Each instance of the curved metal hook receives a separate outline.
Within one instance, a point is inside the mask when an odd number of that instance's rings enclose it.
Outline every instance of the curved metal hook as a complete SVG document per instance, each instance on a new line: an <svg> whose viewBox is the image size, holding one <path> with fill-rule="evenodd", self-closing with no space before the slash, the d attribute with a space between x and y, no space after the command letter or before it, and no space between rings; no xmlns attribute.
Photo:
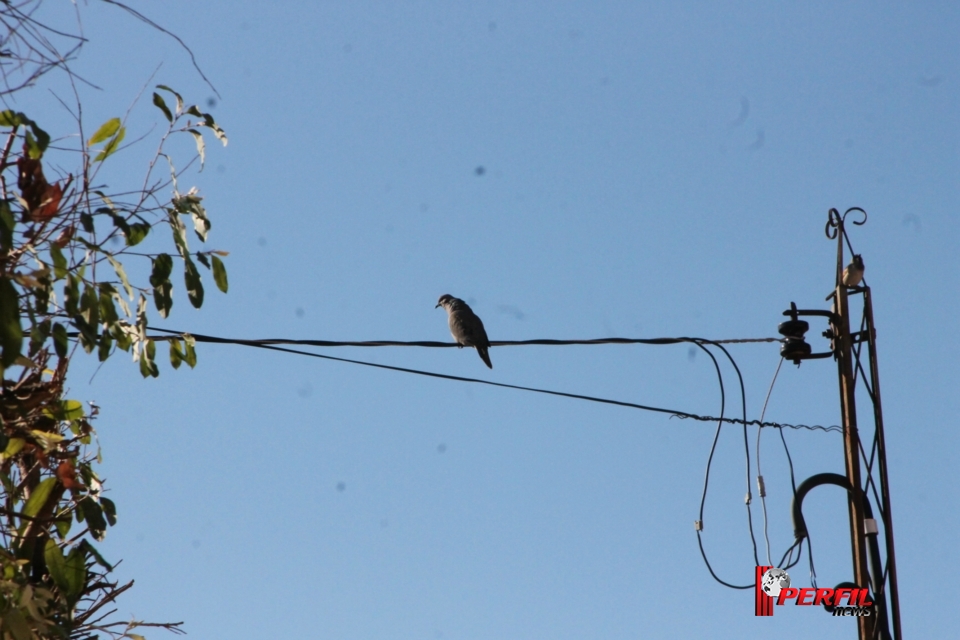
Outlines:
<svg viewBox="0 0 960 640"><path fill-rule="evenodd" d="M842 219L845 223L846 216L852 212L857 212L863 214L863 219L860 221L853 220L853 224L857 226L861 226L866 223L867 219L867 214L865 210L859 207L852 207L844 212Z"/></svg>
<svg viewBox="0 0 960 640"><path fill-rule="evenodd" d="M836 208L831 208L828 213L828 220L826 224L825 231L827 238L831 240L836 239L839 231L842 230L845 224L847 215L853 212L862 214L862 220L852 220L852 223L857 226L861 226L867 222L867 214L865 210L859 207L850 207L841 215Z"/></svg>
<svg viewBox="0 0 960 640"><path fill-rule="evenodd" d="M836 208L831 208L828 213L828 220L826 224L825 231L827 238L831 240L836 239L839 227L841 227L843 223L843 219Z"/></svg>

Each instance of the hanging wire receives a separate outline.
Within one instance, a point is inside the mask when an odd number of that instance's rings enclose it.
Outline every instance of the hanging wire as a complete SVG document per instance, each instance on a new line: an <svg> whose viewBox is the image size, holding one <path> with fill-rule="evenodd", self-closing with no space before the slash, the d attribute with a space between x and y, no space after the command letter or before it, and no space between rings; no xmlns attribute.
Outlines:
<svg viewBox="0 0 960 640"><path fill-rule="evenodd" d="M247 346L406 373L436 378L475 383L614 405L667 414L677 418L717 422L717 427L708 458L700 507L700 520L702 524L710 469L723 423L742 425L745 448L747 491L746 503L749 527L755 563L760 564L752 520L750 486L750 456L747 426L779 428L790 428L828 431L841 431L840 426L794 425L764 421L766 404L760 420L747 420L745 386L739 366L722 343L765 342L780 342L777 338L741 339L718 341L690 337L645 339L610 338L586 340L537 340L492 342L491 346L630 344L662 345L684 343L692 343L707 353L716 368L721 395L721 411L719 417L705 416L687 412L597 397L503 383L343 358L288 348L280 345L339 346L377 347L384 346L456 347L456 343L421 341L334 341L278 339L256 340L232 339L151 327L149 330L169 334L165 336L150 336L157 341L189 337L197 342ZM726 403L722 372L714 355L705 345L717 346L724 353L737 374L741 392L742 419L725 417ZM703 559L712 577L723 585L737 589L751 589L754 585L734 585L718 577L709 562L704 549L700 529L698 528L698 544ZM795 543L784 556L790 555L799 543ZM795 485L791 460L791 482ZM769 561L769 540L767 553Z"/></svg>
<svg viewBox="0 0 960 640"><path fill-rule="evenodd" d="M758 491L760 494L763 516L763 530L765 542L767 564L772 566L770 543L768 532L768 519L765 496L766 498L766 493L761 470L760 452L761 452L760 444L762 429L757 429L756 451L758 482ZM772 379L765 398L761 412L760 421L763 421L770 397L784 360L785 358L781 357Z"/></svg>

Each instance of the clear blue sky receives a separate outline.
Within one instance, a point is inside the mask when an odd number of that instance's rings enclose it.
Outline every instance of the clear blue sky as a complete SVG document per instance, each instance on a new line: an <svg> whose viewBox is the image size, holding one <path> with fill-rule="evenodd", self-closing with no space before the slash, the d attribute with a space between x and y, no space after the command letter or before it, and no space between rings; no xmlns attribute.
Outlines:
<svg viewBox="0 0 960 640"><path fill-rule="evenodd" d="M198 313L177 289L170 328L235 337L449 340L439 294L463 297L483 319L491 339L696 336L718 339L772 337L789 303L822 308L833 284L835 246L822 235L828 208L864 207L870 221L850 233L874 290L905 638L946 637L955 585L932 579L957 568L958 349L960 204L960 11L953 3L753 3L665 2L279 3L176 1L135 5L188 42L220 96L209 107L231 138L227 149L209 147L207 169L196 178L212 218L211 246L229 251L230 294L211 293ZM121 615L181 621L195 638L852 638L856 624L812 608L778 608L773 618L754 618L751 593L724 588L711 579L700 557L694 527L713 426L628 409L420 377L238 347L201 346L199 367L144 381L122 354L100 369L81 357L74 363L71 396L98 402L105 474L121 519L102 547L138 585L118 603ZM336 349L333 355L712 414L719 412L719 395L710 360L684 346L493 348L491 372L469 350ZM176 43L110 6L94 2L80 8L89 43L75 69L104 91L82 88L88 129L123 113L151 74L205 108L214 97ZM742 433L725 426L716 455L702 537L714 567L728 581L750 583L754 564L745 515ZM783 422L832 425L840 421L835 367L829 360L783 367L766 418ZM851 579L845 504L840 494L822 488L806 502L819 585ZM777 432L763 431L761 449L774 563L792 542L789 478ZM797 477L844 469L839 435L789 430ZM776 343L731 347L744 375L749 416L757 419L779 357ZM133 184L154 143L145 141L103 176L114 185ZM16 105L43 123L64 120L44 87ZM128 140L147 133L161 119L147 95L132 111ZM791 576L809 586L806 554ZM758 501L753 512L762 560L765 555ZM817 349L827 348L816 323L809 336Z"/></svg>

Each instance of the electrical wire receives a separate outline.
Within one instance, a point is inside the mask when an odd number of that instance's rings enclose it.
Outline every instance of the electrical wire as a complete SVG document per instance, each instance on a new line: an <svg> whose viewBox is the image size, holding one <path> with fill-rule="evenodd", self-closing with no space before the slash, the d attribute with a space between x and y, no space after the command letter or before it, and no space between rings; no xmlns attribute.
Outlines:
<svg viewBox="0 0 960 640"><path fill-rule="evenodd" d="M558 346L614 344L633 344L664 345L695 342L700 342L718 345L725 344L760 343L782 342L780 338L760 338L713 340L701 338L680 337L676 338L654 338L646 339L610 337L611 338L561 340L557 339L538 339L511 341L490 341L490 347L515 346ZM398 341L386 340L364 341L337 341L302 339L281 339L245 339L236 341L245 344L282 345L326 347L371 347L406 346L436 348L459 348L463 346L455 342L425 341ZM172 334L184 334L185 332L152 327L146 329ZM221 342L230 340L222 338L216 338ZM200 334L191 334L199 339Z"/></svg>
<svg viewBox="0 0 960 640"><path fill-rule="evenodd" d="M760 564L758 555L757 544L752 521L752 499L750 485L750 456L747 426L747 413L746 406L745 387L741 372L735 361L725 347L719 344L713 343L723 351L732 365L738 377L741 394L741 401L743 420L743 433L746 469L745 470L746 491L745 502L747 517L747 522L754 554L755 566Z"/></svg>
<svg viewBox="0 0 960 640"><path fill-rule="evenodd" d="M338 341L271 339L247 340L188 333L149 326L149 330L169 334L152 338L162 340L188 336L197 342L241 345L412 374L546 394L669 414L674 417L699 421L717 421L717 428L708 458L700 509L700 520L702 524L706 495L709 484L709 473L722 425L726 423L742 425L745 449L747 490L746 504L749 528L755 563L759 564L757 544L752 522L750 483L750 456L747 426L781 428L797 428L828 431L841 430L837 425L826 427L818 425L791 425L764 421L765 413L760 420L747 420L745 389L742 374L735 360L722 343L764 342L779 342L777 338L741 339L718 341L690 337L643 339L609 338L585 340L538 340L492 342L491 346L630 344L665 345L683 343L693 343L709 355L717 372L721 393L721 413L719 417L705 416L682 411L597 397L503 383L343 358L288 348L280 345L381 347L386 346L408 346L449 348L460 346L455 343L424 341ZM722 351L736 371L741 393L742 419L726 418L725 393L722 374L715 355L703 345L714 345ZM712 577L723 585L737 589L749 589L754 585L734 585L718 577L709 562L704 549L700 529L698 529L698 544L703 559Z"/></svg>
<svg viewBox="0 0 960 640"><path fill-rule="evenodd" d="M724 419L726 400L722 374L715 356L702 345L697 345L707 353L714 365L717 374L721 398L721 409L716 431L712 442L705 470L703 489L701 497L699 512L696 531L699 549L703 560L713 578L719 583L732 589L750 589L752 585L741 586L732 584L720 578L713 569L706 554L703 544L702 535L705 504L709 484L710 470Z"/></svg>
<svg viewBox="0 0 960 640"><path fill-rule="evenodd" d="M707 416L681 411L598 397L497 382L479 379L337 357L278 346L280 344L325 343L329 341L298 341L233 339L159 328L150 326L148 330L171 334L167 336L148 336L155 340L170 340L189 336L197 342L216 344L228 344L253 347L323 359L430 377L552 395L667 414L674 418L708 422L721 421L725 423L772 428L788 428L829 432L842 430L839 425L824 426L773 422L747 421L735 418ZM633 342L650 344L709 343L713 341L690 338L661 338L663 339L633 340ZM595 344L591 341L555 341L540 340L509 343L514 344L530 343ZM395 344L405 346L432 346L455 347L457 343L432 343L403 342ZM331 342L330 346L382 346L372 342L355 343ZM70 332L68 337L76 337L78 333ZM606 342L610 340L628 340L624 339L602 339Z"/></svg>
<svg viewBox="0 0 960 640"><path fill-rule="evenodd" d="M771 559L770 542L768 532L768 518L765 498L766 493L761 470L760 443L762 429L757 429L756 451L758 482L758 491L760 495L763 515L763 528L766 550L766 557L768 566L772 564ZM763 405L759 421L763 421L770 397L784 360L785 358L781 357L772 379L766 396Z"/></svg>

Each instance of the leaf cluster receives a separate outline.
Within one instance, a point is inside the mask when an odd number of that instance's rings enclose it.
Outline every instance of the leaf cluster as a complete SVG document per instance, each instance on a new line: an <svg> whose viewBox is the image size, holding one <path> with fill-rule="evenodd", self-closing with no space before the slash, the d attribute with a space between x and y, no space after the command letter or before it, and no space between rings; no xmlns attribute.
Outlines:
<svg viewBox="0 0 960 640"><path fill-rule="evenodd" d="M191 242L206 243L212 224L196 186L182 191L178 183L194 164L202 169L210 135L226 145L226 134L213 118L166 85L157 85L151 103L164 126L157 135L157 147L139 187L111 191L98 176L106 165L120 161L129 145L126 116L108 117L90 136L85 133L77 84L87 83L68 67L86 39L37 22L41 0L0 2L0 27L4 43L0 56L0 97L19 93L50 71L61 69L76 98L76 132L64 131L53 137L25 111L0 110L0 640L143 638L134 631L141 627L161 627L178 633L180 624L112 620L115 600L134 583L119 584L111 578L113 568L96 547L117 520L117 508L109 498L95 469L101 456L92 424L99 408L66 397L65 382L70 361L81 349L103 361L120 350L128 352L144 377L158 376L157 345L147 332L151 308L165 319L172 311L175 289L181 287L191 305L198 308L204 303L204 269L221 292L229 289L223 251L191 248ZM171 366L196 366L195 340L185 334L168 340ZM165 146L176 136L189 136L197 147L179 170ZM169 33L120 2L106 0L165 33ZM64 148L64 141L77 140L76 148Z"/></svg>

